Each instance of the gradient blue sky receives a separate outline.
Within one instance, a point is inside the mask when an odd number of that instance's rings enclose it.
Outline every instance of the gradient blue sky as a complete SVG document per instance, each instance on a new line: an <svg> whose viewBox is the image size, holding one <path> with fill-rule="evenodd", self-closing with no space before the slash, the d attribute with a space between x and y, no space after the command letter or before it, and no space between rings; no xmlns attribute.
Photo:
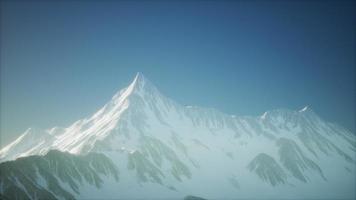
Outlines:
<svg viewBox="0 0 356 200"><path fill-rule="evenodd" d="M115 92L129 84L139 70L158 87L162 93L183 104L213 107L230 114L243 115L259 115L268 110L279 108L299 109L306 105L310 105L314 111L326 120L339 123L355 132L355 3L349 1L171 1L1 1L1 141L6 144L30 127L47 128L55 126L67 126L76 120L90 115L107 102Z"/></svg>

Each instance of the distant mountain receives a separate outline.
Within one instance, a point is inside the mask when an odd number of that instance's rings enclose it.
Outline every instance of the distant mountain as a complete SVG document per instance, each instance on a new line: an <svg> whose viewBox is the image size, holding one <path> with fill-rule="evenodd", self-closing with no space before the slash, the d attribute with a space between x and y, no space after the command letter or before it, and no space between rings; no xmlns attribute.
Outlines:
<svg viewBox="0 0 356 200"><path fill-rule="evenodd" d="M356 135L335 124L323 121L308 107L295 111L283 109L269 111L258 117L239 117L227 115L215 109L181 105L161 94L157 88L139 72L130 85L116 94L109 102L91 117L77 121L67 128L54 128L47 130L29 129L13 142L0 150L1 164L0 191L1 197L11 199L140 199L180 199L198 197L210 199L242 199L247 198L270 199L276 198L281 199L326 199L356 199L355 187L356 161Z"/></svg>

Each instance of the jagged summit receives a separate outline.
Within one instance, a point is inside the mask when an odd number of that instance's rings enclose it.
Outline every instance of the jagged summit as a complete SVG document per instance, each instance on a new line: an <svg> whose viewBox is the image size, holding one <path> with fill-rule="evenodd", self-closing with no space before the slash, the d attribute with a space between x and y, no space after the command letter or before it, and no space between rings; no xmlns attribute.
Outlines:
<svg viewBox="0 0 356 200"><path fill-rule="evenodd" d="M110 104L120 104L126 99L133 94L142 93L142 92L144 89L146 84L150 82L144 77L142 73L138 72L135 76L132 82L125 88L118 91L112 98L111 102L107 103Z"/></svg>
<svg viewBox="0 0 356 200"><path fill-rule="evenodd" d="M145 85L146 81L146 79L144 75L140 72L137 72L135 77L132 83L130 84L133 85L134 88L141 88Z"/></svg>
<svg viewBox="0 0 356 200"><path fill-rule="evenodd" d="M112 99L116 101L119 99L126 98L132 94L139 94L143 95L143 93L146 93L159 92L155 85L140 72L137 72L133 80L129 85L128 87L121 90L114 95Z"/></svg>
<svg viewBox="0 0 356 200"><path fill-rule="evenodd" d="M133 80L141 82L139 81L145 81L146 78L145 77L142 72L137 72L135 76L135 79Z"/></svg>
<svg viewBox="0 0 356 200"><path fill-rule="evenodd" d="M309 113L313 113L311 109L307 106L303 107L305 108L299 110L283 109L275 109L264 112L260 117L261 119L265 119L269 117L287 116L295 116Z"/></svg>
<svg viewBox="0 0 356 200"><path fill-rule="evenodd" d="M263 113L260 118L264 120L265 119L266 119L268 112L267 111Z"/></svg>
<svg viewBox="0 0 356 200"><path fill-rule="evenodd" d="M312 110L308 107L310 106L304 106L303 108L298 111L300 112L304 112Z"/></svg>

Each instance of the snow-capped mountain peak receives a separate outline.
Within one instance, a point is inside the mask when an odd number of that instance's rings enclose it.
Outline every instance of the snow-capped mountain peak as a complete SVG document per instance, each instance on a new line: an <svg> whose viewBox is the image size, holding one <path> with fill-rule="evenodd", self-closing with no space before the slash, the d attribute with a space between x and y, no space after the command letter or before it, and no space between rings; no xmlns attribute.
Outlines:
<svg viewBox="0 0 356 200"><path fill-rule="evenodd" d="M129 85L128 87L123 89L118 92L113 96L112 101L116 101L120 102L119 98L120 99L123 99L128 97L130 95L134 93L139 93L143 89L146 82L145 78L142 73L138 72L133 80Z"/></svg>
<svg viewBox="0 0 356 200"><path fill-rule="evenodd" d="M310 107L307 106L303 107L303 108L298 111L300 112L305 112L310 109L308 108Z"/></svg>
<svg viewBox="0 0 356 200"><path fill-rule="evenodd" d="M152 84L150 80L146 79L144 75L140 72L138 72L131 83L130 83L128 87L121 90L114 95L111 101L114 103L119 103L133 95L145 96L146 95L151 96L156 95L161 96L160 92L159 91L154 84Z"/></svg>
<svg viewBox="0 0 356 200"><path fill-rule="evenodd" d="M138 89L143 88L143 87L148 80L146 80L146 79L142 73L141 72L137 72L137 73L132 84L134 84L134 87Z"/></svg>
<svg viewBox="0 0 356 200"><path fill-rule="evenodd" d="M260 118L263 120L266 119L268 112L264 112L261 116Z"/></svg>
<svg viewBox="0 0 356 200"><path fill-rule="evenodd" d="M56 127L45 131L29 129L16 140L0 151L0 160L4 161L32 155L47 155L39 158L45 163L52 158L54 150L66 151L77 156L57 154L56 159L62 158L73 164L86 165L83 170L99 169L101 173L91 173L98 175L105 175L103 168L118 170L120 178L116 180L109 177L96 189L92 187L92 182L87 186L74 186L73 195L79 199L93 198L110 199L119 197L124 199L159 198L173 199L190 194L216 199L227 198L235 198L237 193L241 198L267 198L261 194L269 194L268 198L296 198L292 194L301 193L307 197L320 198L340 198L352 196L352 191L355 181L350 177L350 173L355 173L356 136L347 130L321 119L308 107L298 111L285 109L278 109L265 112L262 116L250 117L231 116L214 109L195 106L183 106L161 94L155 86L140 73L137 73L131 84L114 95L110 101L90 117L79 120L64 129ZM339 192L327 189L335 187L341 183L351 187ZM102 167L96 157L103 161L110 160ZM16 180L6 180L6 184L17 184ZM73 180L61 179L63 186ZM64 170L64 173L72 174L74 170ZM321 197L317 191L326 191ZM252 192L257 190L262 191L260 195ZM99 156L91 153L99 153L104 154ZM337 177L333 172L337 169ZM0 191L7 191L0 187Z"/></svg>
<svg viewBox="0 0 356 200"><path fill-rule="evenodd" d="M140 112L143 114L145 107L151 109L155 109L156 114L158 113L157 108L159 103L166 101L155 86L147 79L146 79L142 73L138 72L133 80L127 88L121 90L113 96L111 100L89 118L85 118L77 121L70 126L64 129L56 127L46 131L30 129L25 132L21 137L0 151L0 159L4 160L17 158L19 155L24 156L35 154L41 152L45 153L51 149L58 149L62 151L66 151L77 154L83 152L88 152L93 148L97 142L103 140L114 132L122 125L118 123L130 120L139 116L133 116L134 113ZM31 145L27 145L27 140L20 139L30 134L32 135L36 134L36 137L31 137L34 142L39 144L34 147ZM13 149L20 149L22 152L24 147L27 151L21 153ZM49 135L56 135L50 138ZM5 152L15 152L10 154Z"/></svg>
<svg viewBox="0 0 356 200"><path fill-rule="evenodd" d="M142 91L144 88L146 84L146 82L148 82L148 80L146 80L146 79L142 73L138 72L137 73L135 77L127 89L130 93L136 92L137 93L142 92ZM148 84L150 83L147 83L147 85Z"/></svg>

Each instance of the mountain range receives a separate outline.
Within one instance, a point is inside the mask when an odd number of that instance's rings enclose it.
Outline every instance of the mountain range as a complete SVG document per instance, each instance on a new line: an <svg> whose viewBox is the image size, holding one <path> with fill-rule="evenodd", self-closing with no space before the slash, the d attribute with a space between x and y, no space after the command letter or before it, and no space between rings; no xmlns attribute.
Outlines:
<svg viewBox="0 0 356 200"><path fill-rule="evenodd" d="M41 130L30 128L14 141L0 149L0 198L5 199L177 199L202 197L208 199L356 199L356 135L343 127L323 120L308 107L298 110L279 109L265 112L262 116L239 116L229 115L214 109L195 106L184 106L165 96L147 79L139 72L131 84L114 95L111 100L91 116L77 121L65 128L57 127L46 130Z"/></svg>

